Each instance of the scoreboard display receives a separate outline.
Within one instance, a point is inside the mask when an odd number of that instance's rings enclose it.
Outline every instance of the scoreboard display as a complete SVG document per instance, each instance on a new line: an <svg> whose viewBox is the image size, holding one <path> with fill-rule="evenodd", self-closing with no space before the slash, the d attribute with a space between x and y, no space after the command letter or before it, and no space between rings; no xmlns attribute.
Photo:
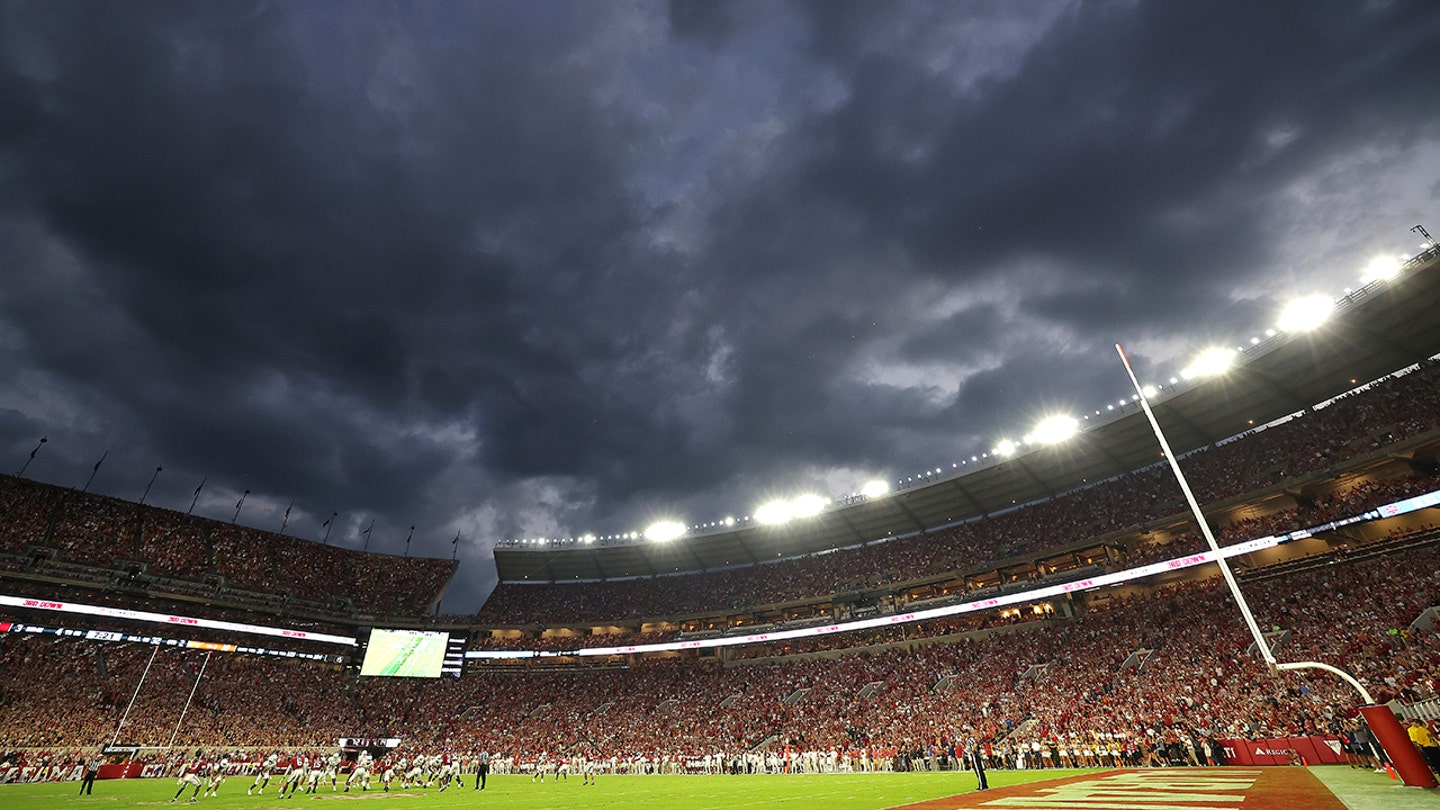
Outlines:
<svg viewBox="0 0 1440 810"><path fill-rule="evenodd" d="M360 669L360 676L435 678L443 676L458 677L462 674L466 636L442 631L430 631L376 628L371 631Z"/></svg>

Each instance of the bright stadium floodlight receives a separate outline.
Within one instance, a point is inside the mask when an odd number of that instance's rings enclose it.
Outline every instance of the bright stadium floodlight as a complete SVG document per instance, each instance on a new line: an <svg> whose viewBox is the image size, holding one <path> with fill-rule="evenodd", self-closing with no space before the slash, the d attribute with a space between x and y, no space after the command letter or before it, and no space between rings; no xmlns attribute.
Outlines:
<svg viewBox="0 0 1440 810"><path fill-rule="evenodd" d="M754 517L759 522L766 525L778 525L788 522L792 516L792 508L789 502L781 500L775 500L762 505L756 509Z"/></svg>
<svg viewBox="0 0 1440 810"><path fill-rule="evenodd" d="M1403 261L1384 256L1378 256L1371 260L1364 269L1361 276L1361 281L1367 283L1373 281L1389 280L1394 278L1399 272Z"/></svg>
<svg viewBox="0 0 1440 810"><path fill-rule="evenodd" d="M1282 309L1277 322L1277 329L1288 332L1307 332L1319 327L1328 319L1334 309L1334 303L1329 297L1322 294L1317 294L1294 299Z"/></svg>
<svg viewBox="0 0 1440 810"><path fill-rule="evenodd" d="M674 521L659 521L650 525L644 532L645 538L653 542L665 542L678 538L686 533L686 527L682 523Z"/></svg>
<svg viewBox="0 0 1440 810"><path fill-rule="evenodd" d="M1002 439L996 446L993 451L996 455L1003 456L1009 456L1014 454L1017 449L1016 443L1008 439Z"/></svg>
<svg viewBox="0 0 1440 810"><path fill-rule="evenodd" d="M1041 420L1030 434L1023 439L1027 443L1052 444L1061 442L1073 436L1079 429L1079 421L1072 416L1064 415L1054 415Z"/></svg>
<svg viewBox="0 0 1440 810"><path fill-rule="evenodd" d="M806 494L793 499L790 505L792 517L808 517L820 514L826 505L827 500L818 495Z"/></svg>
<svg viewBox="0 0 1440 810"><path fill-rule="evenodd" d="M875 498L880 497L886 494L890 491L890 485L885 481L876 479L868 482L864 484L861 490L861 494L868 498Z"/></svg>
<svg viewBox="0 0 1440 810"><path fill-rule="evenodd" d="M1153 399L1158 393L1158 389L1153 385L1145 385L1141 391L1146 399Z"/></svg>
<svg viewBox="0 0 1440 810"><path fill-rule="evenodd" d="M1228 370L1233 363L1235 355L1234 351L1228 348L1214 347L1202 351L1181 373L1181 378L1190 379L1214 376L1221 374Z"/></svg>

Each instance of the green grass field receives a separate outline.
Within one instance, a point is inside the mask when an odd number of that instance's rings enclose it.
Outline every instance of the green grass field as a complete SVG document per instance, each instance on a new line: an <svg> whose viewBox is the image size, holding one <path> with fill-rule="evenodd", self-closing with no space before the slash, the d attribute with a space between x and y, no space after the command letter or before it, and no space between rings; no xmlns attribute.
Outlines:
<svg viewBox="0 0 1440 810"><path fill-rule="evenodd" d="M389 795L373 789L368 792L302 794L284 801L273 795L276 782L261 796L246 796L250 778L230 778L217 798L201 798L196 806L211 810L267 810L300 806L340 808L447 808L496 807L535 810L581 810L587 808L665 810L729 810L733 808L822 807L828 810L875 810L967 792L975 788L975 778L968 773L936 773L754 776L602 776L595 786L583 786L577 776L566 782L531 783L529 776L491 776L484 792L474 792L472 782L464 790L418 790ZM19 810L56 810L78 808L124 808L168 805L178 786L173 779L97 781L93 796L77 797L78 783L0 786L0 808ZM1052 770L1041 772L990 772L989 779L992 788L1091 772L1080 770ZM187 805L189 790L175 806Z"/></svg>
<svg viewBox="0 0 1440 810"><path fill-rule="evenodd" d="M526 810L630 810L746 810L783 807L835 810L877 810L969 792L975 787L974 776L963 773L944 773L766 776L602 776L596 786L583 786L577 777L565 782L531 783L529 776L492 776L483 794L470 789L438 791L332 793L327 789L318 795L282 800L275 795L274 781L264 796L245 796L251 778L232 778L223 786L219 798L201 798L196 806L211 810L272 810L296 806L364 810L396 808L522 808ZM54 810L86 807L111 809L168 806L178 787L174 779L99 781L92 797L77 797L78 783L0 786L0 810ZM1440 807L1440 793L1403 787L1384 776L1337 766L1309 769L1352 810L1412 810ZM1091 770L1050 770L1046 771L991 771L988 778L993 788L1098 772ZM174 807L186 806L190 790Z"/></svg>

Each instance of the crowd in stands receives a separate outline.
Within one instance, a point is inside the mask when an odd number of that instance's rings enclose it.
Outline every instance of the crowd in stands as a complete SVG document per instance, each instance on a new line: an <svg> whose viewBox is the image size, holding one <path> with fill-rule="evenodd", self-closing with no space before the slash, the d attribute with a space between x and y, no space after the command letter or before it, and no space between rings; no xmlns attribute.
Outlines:
<svg viewBox="0 0 1440 810"><path fill-rule="evenodd" d="M479 620L499 624L559 624L697 614L800 601L831 595L839 583L860 581L872 588L952 572L959 566L976 571L989 563L1036 554L1185 512L1183 497L1167 466L1156 465L1052 499L936 531L873 543L828 554L726 570L596 583L500 583L480 611ZM1262 490L1440 428L1440 368L1429 365L1348 395L1310 413L1185 456L1180 463L1200 503L1216 503L1238 495ZM1345 495L1347 502L1326 502L1300 508L1294 516L1306 525L1339 517L1362 503L1374 506L1396 491L1414 489L1414 479L1374 484L1378 490ZM1231 535L1263 536L1261 521L1232 529ZM1205 546L1197 533L1183 547L1198 550ZM1292 518L1282 515L1273 521L1288 524Z"/></svg>
<svg viewBox="0 0 1440 810"><path fill-rule="evenodd" d="M328 748L340 736L400 736L407 746L682 758L786 743L808 750L923 751L938 740L970 735L993 744L996 758L1094 758L1116 750L1135 758L1168 742L1322 732L1353 716L1358 696L1322 673L1274 675L1245 650L1251 641L1224 587L1213 577L1144 591L1075 595L1074 615L970 614L921 624L746 647L729 656L649 656L565 667L516 666L474 670L462 679L363 679L338 666L0 632L0 747L63 752L108 742L148 669L119 737L148 745ZM944 529L813 557L716 572L586 584L501 585L476 619L501 625L630 620L781 604L826 597L843 581L882 587L1044 552L1178 514L1184 507L1167 470L1155 466L1046 501ZM0 475L0 557L6 565L43 565L51 548L57 560L123 572L132 560L156 574L352 606L356 614L416 614L431 606L456 569L452 561L368 554ZM1440 692L1440 639L1432 632L1412 632L1408 624L1440 599L1440 545L1432 543L1397 553L1284 572L1246 585L1259 623L1286 631L1284 658L1332 663L1357 675L1378 698L1428 699ZM1208 504L1275 486L1440 427L1440 374L1428 366L1286 422L1187 456L1182 462L1199 499ZM1360 482L1218 527L1221 544L1303 528L1437 488L1440 476L1420 474ZM672 640L673 632L532 637L475 636L472 648L554 650ZM185 605L159 597L5 580L7 592L182 613ZM1205 547L1197 534L1128 550L1123 566L1186 554ZM245 610L209 606L196 614L268 624Z"/></svg>
<svg viewBox="0 0 1440 810"><path fill-rule="evenodd" d="M35 547L55 549L58 561L80 564L101 570L126 571L132 563L139 563L151 574L199 583L211 582L262 594L275 594L332 610L339 603L358 613L376 615L418 615L430 609L456 570L455 561L368 553L297 538L9 476L0 477L0 552L13 552L0 558L11 569L36 562L20 555Z"/></svg>
<svg viewBox="0 0 1440 810"><path fill-rule="evenodd" d="M990 637L915 645L902 630L884 647L873 647L876 637L851 637L856 649L844 655L810 655L779 645L761 649L781 660L727 665L697 657L637 657L626 666L476 670L457 680L359 678L342 668L214 654L201 674L202 654L161 649L119 737L148 745L213 746L332 746L339 736L400 737L406 746L507 752L680 758L788 744L800 750L916 751L941 740L970 735L994 745L997 758L1028 750L1038 764L1091 755L1114 745L1135 756L1174 740L1275 736L1328 731L1352 716L1360 696L1324 673L1274 675L1245 650L1252 642L1225 587L1214 576L1117 598L1077 597L1075 618L1032 622ZM1260 625L1288 630L1281 658L1324 661L1351 671L1381 700L1433 698L1440 689L1440 638L1408 627L1423 610L1440 602L1440 544L1432 541L1407 550L1361 560L1348 559L1254 582L1247 592ZM0 748L66 749L109 741L150 659L152 647L9 635L0 636ZM928 630L940 635L970 627L968 618Z"/></svg>

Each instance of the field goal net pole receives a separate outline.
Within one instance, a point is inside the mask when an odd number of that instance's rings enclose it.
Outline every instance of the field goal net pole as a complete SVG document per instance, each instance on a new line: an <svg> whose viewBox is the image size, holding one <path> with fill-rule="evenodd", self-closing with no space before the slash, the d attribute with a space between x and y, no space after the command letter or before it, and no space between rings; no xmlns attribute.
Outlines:
<svg viewBox="0 0 1440 810"><path fill-rule="evenodd" d="M136 700L151 667L152 666L160 646L156 645L136 687L131 699L115 731L111 744L113 746L117 743L120 733Z"/></svg>
<svg viewBox="0 0 1440 810"><path fill-rule="evenodd" d="M1336 675L1358 690L1366 704L1361 711L1376 738L1395 764L1405 785L1435 787L1437 783L1429 769L1388 707L1375 705L1371 694L1356 678L1336 667L1316 662L1278 663L1262 633L1223 555L1164 435L1121 345L1117 343L1115 347L1165 457L1208 544L1253 637L1258 651L1273 672L1306 669L1319 669Z"/></svg>
<svg viewBox="0 0 1440 810"><path fill-rule="evenodd" d="M171 738L166 747L168 749L172 748L174 741L177 737L185 716L197 690L209 661L213 653L207 652L195 682L180 715Z"/></svg>

